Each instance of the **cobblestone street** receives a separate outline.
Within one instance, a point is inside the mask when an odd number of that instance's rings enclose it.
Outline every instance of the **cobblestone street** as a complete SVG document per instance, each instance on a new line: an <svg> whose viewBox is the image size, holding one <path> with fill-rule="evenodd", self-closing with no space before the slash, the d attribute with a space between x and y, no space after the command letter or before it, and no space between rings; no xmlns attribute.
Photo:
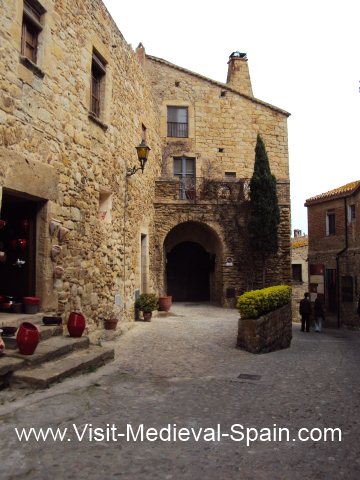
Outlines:
<svg viewBox="0 0 360 480"><path fill-rule="evenodd" d="M301 333L299 324L293 324L293 341L290 349L262 355L255 355L235 349L238 311L201 305L173 305L171 316L154 318L151 323L136 322L135 327L117 340L116 357L114 362L90 374L64 381L44 391L36 392L0 406L1 479L106 479L117 478L133 480L166 479L232 479L253 480L340 479L360 479L359 435L360 383L359 369L360 351L360 332L328 329L321 333ZM224 437L219 441L127 441L119 436L116 441L97 441L89 437L90 426L83 430L86 424L105 429L115 424L118 432L125 432L128 423L136 430L139 424L160 430L169 424L193 429L221 427L221 432L229 432L232 425L237 424L258 429L280 427L290 429L290 441L253 442L249 445ZM19 441L14 428L69 428L64 441ZM299 441L296 434L300 428L321 429L325 427L341 428L343 441ZM72 424L85 434L80 442Z"/></svg>

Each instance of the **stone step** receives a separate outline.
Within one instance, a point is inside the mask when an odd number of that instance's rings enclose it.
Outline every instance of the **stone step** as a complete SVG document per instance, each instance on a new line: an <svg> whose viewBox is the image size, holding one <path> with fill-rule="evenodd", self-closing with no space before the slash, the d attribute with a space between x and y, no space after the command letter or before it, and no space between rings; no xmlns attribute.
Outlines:
<svg viewBox="0 0 360 480"><path fill-rule="evenodd" d="M89 345L89 341L88 337L73 338L69 336L55 336L39 343L33 355L22 355L16 350L12 351L10 350L5 354L10 357L21 359L28 365L34 366L54 359L79 349L87 348Z"/></svg>
<svg viewBox="0 0 360 480"><path fill-rule="evenodd" d="M14 372L10 380L12 385L25 385L40 388L44 388L56 382L73 375L91 370L103 365L108 361L114 358L114 348L94 346L90 346L84 350L79 350L59 359L45 363L38 367L23 369Z"/></svg>
<svg viewBox="0 0 360 480"><path fill-rule="evenodd" d="M25 363L23 359L11 357L5 353L1 355L0 356L0 378L24 366L24 362Z"/></svg>
<svg viewBox="0 0 360 480"><path fill-rule="evenodd" d="M63 325L47 326L41 324L35 323L39 331L40 335L40 341L46 340L54 336L59 336L63 334ZM6 350L10 349L11 350L17 349L16 334L11 337L2 336L5 344Z"/></svg>

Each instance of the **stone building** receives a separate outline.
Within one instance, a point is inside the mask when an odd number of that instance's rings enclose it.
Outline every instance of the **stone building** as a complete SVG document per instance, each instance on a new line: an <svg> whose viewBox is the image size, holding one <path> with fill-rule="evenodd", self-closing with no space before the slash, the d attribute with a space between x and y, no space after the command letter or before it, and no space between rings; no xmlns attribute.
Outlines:
<svg viewBox="0 0 360 480"><path fill-rule="evenodd" d="M309 255L309 284L312 300L319 294L324 299L327 310L337 316L338 325L345 325L358 328L360 324L360 318L356 312L359 293L360 249L360 181L356 181L346 185L318 195L307 200L305 204L308 209Z"/></svg>
<svg viewBox="0 0 360 480"><path fill-rule="evenodd" d="M259 132L266 145L272 173L276 176L281 214L281 224L279 228L279 252L268 264L266 280L268 284L290 283L290 210L287 129L287 112L257 99L253 96L246 55L235 51L229 58L227 83L220 83L156 57L147 54L140 43L137 54L151 85L159 111L162 152L162 173L156 184L154 241L152 253L158 292L172 294L175 300L190 301L207 300L223 305L234 305L236 296L251 288L261 286L261 270L250 262L245 226L248 209L248 186L254 168L256 136Z"/></svg>
<svg viewBox="0 0 360 480"><path fill-rule="evenodd" d="M74 309L83 311L94 329L100 312L117 302L127 310L133 305L135 291L142 287L152 290L154 284L149 265L149 238L154 222L154 180L159 176L161 151L158 133L158 118L150 87L133 51L125 40L100 0L85 0L77 3L72 0L5 0L0 3L0 163L0 193L1 219L7 223L1 230L0 294L19 298L36 295L40 297L42 310L66 313ZM144 174L125 176L128 169L138 164L135 148L145 136L151 150Z"/></svg>
<svg viewBox="0 0 360 480"><path fill-rule="evenodd" d="M281 216L279 235L280 251L268 264L267 283L290 283L290 212L287 131L287 112L253 97L246 56L235 52L229 59L227 84L217 82L146 54L142 46L133 52L100 0L3 0L0 4L0 158L2 167L0 171L0 294L19 298L36 295L41 298L41 311L67 315L71 310L82 310L91 329L97 329L100 314L118 304L123 310L124 319L132 319L134 299L139 291L172 292L175 300L209 300L222 305L232 305L236 295L259 281L255 266L250 264L244 231L248 201L248 182L253 170L256 136L260 132L267 148L272 172L277 177ZM151 149L143 174L126 175L138 162L135 148L144 139Z"/></svg>
<svg viewBox="0 0 360 480"><path fill-rule="evenodd" d="M291 257L292 279L292 301L293 321L299 321L299 306L300 300L304 297L304 293L308 291L308 236L302 234L301 230L295 229L293 238L291 240Z"/></svg>

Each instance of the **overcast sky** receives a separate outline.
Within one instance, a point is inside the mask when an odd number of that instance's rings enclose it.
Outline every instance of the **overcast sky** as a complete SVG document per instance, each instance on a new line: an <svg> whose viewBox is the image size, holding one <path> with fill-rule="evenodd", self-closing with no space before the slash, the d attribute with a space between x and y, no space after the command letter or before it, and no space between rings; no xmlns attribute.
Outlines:
<svg viewBox="0 0 360 480"><path fill-rule="evenodd" d="M303 206L305 199L355 180L360 180L359 144L360 140L360 49L359 0L246 0L223 0L219 2L200 0L184 0L176 2L165 0L141 0L133 1L103 0L126 40L134 49L141 41L148 53L221 82L226 82L228 56L235 50L247 52L254 96L292 113L288 121L292 212L292 226L307 232L307 212Z"/></svg>

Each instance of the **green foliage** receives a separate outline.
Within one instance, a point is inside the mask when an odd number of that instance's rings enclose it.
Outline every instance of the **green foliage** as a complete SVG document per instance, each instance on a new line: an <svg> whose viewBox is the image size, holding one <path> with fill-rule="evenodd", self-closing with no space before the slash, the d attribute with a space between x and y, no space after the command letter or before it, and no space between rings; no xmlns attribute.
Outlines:
<svg viewBox="0 0 360 480"><path fill-rule="evenodd" d="M255 290L247 292L240 296L237 301L237 307L240 313L241 318L245 319L248 318L255 318L275 310L289 303L291 299L291 287L283 285L265 288L260 290Z"/></svg>
<svg viewBox="0 0 360 480"><path fill-rule="evenodd" d="M248 224L248 229L250 245L253 251L260 253L264 259L272 253L276 253L278 249L277 228L280 221L280 213L276 190L276 178L271 173L269 162L265 146L262 138L258 134L255 152L255 157L254 172L250 182L250 214Z"/></svg>
<svg viewBox="0 0 360 480"><path fill-rule="evenodd" d="M139 297L135 302L135 307L142 311L146 313L149 313L153 311L158 309L159 305L158 302L158 298L156 294L152 294L144 293L139 296Z"/></svg>

